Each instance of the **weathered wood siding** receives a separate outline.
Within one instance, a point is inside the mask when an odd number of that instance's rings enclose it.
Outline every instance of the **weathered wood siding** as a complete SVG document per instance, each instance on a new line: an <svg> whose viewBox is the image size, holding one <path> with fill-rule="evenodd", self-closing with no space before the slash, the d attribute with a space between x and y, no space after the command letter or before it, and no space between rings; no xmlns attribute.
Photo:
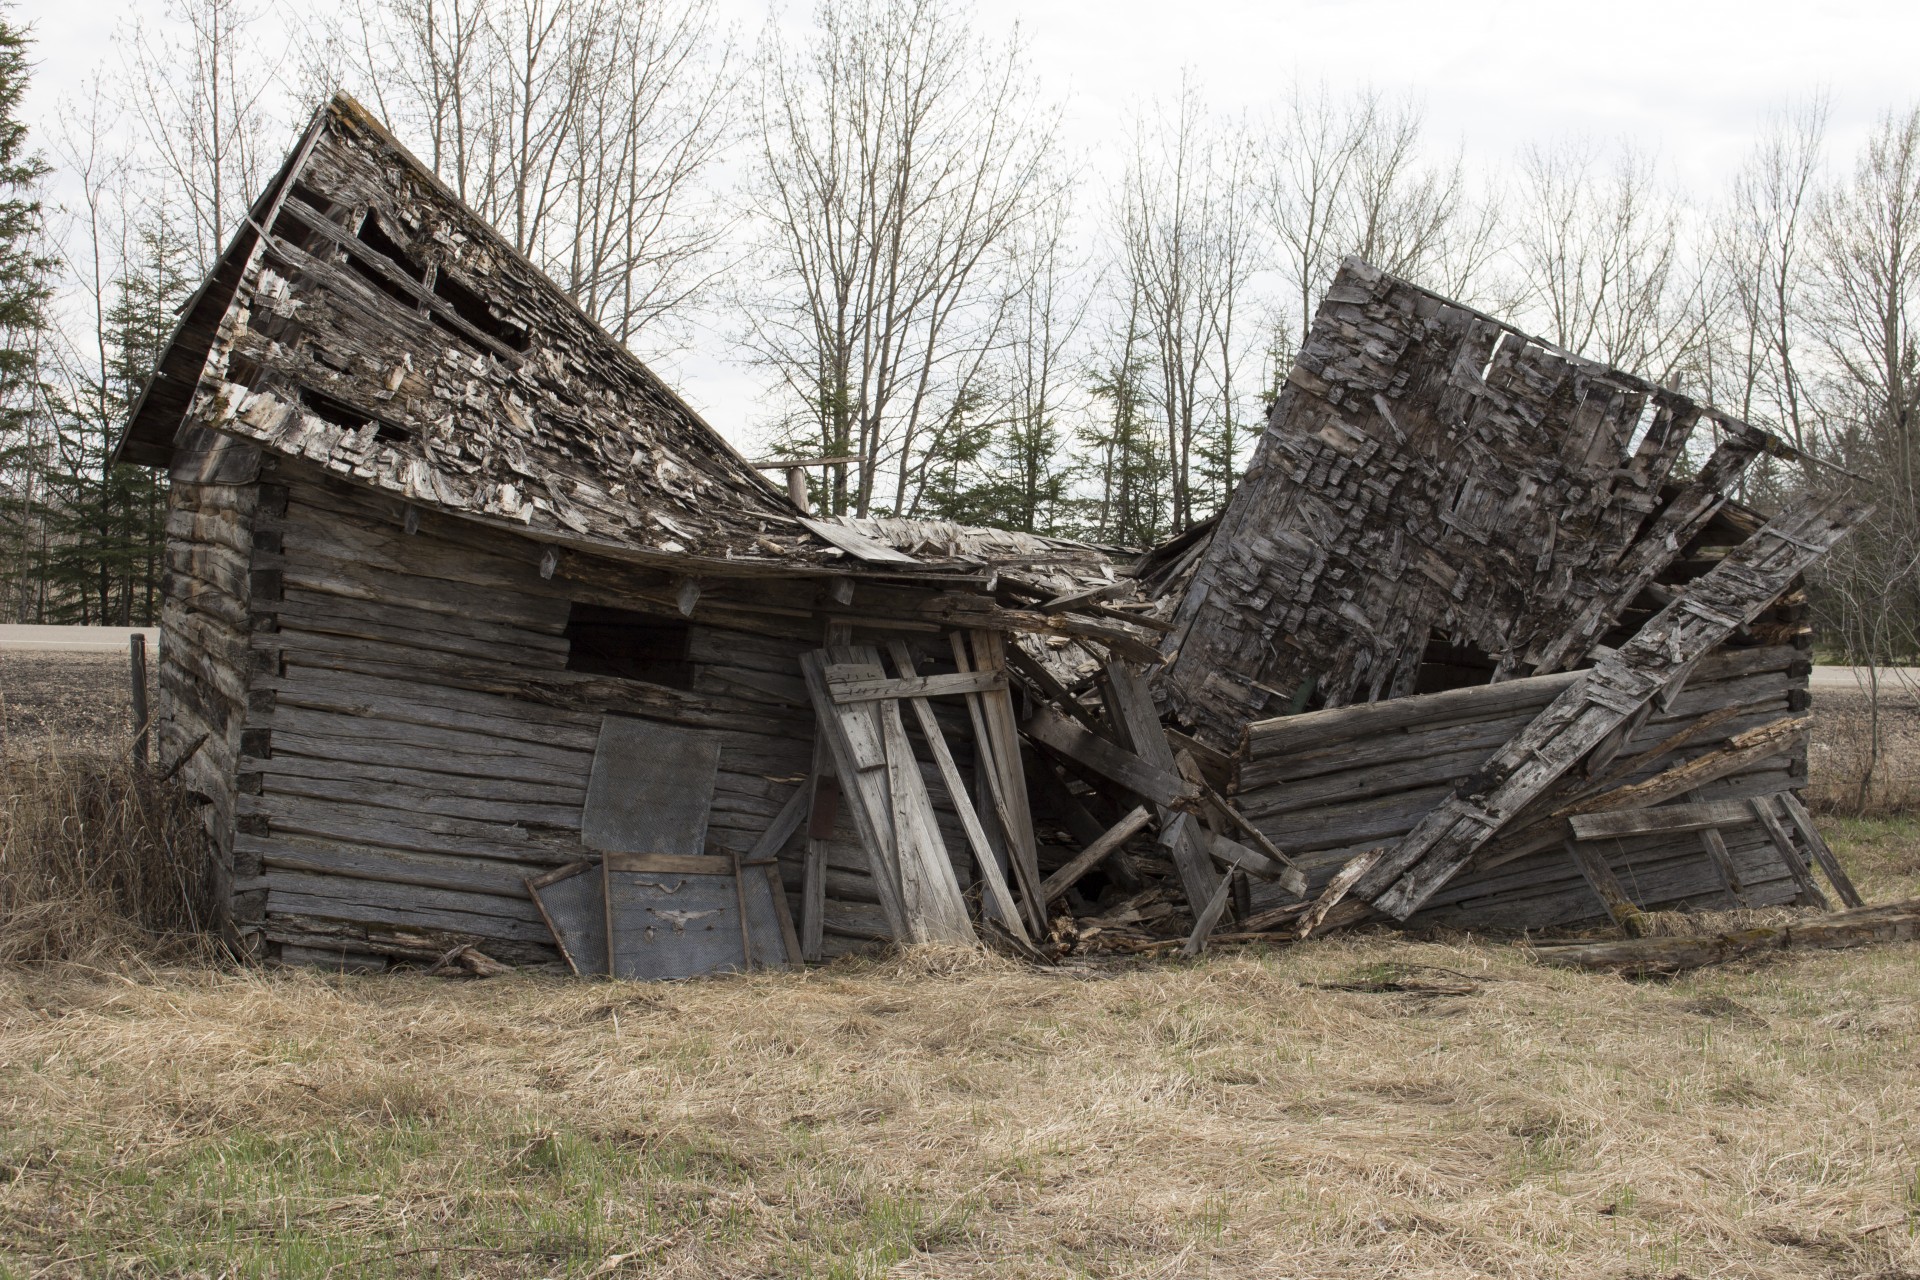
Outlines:
<svg viewBox="0 0 1920 1280"><path fill-rule="evenodd" d="M242 923L297 959L328 957L373 965L382 957L421 958L466 939L501 960L533 964L558 957L522 879L579 857L581 811L602 713L616 711L697 727L717 735L722 748L709 836L718 847L747 852L811 768L813 724L797 657L819 641L703 625L696 610L691 627L692 689L682 690L566 670L569 603L649 607L599 582L540 574L541 545L428 513L408 535L405 505L270 458L251 569L254 615L252 700L238 772L238 863ZM885 935L862 850L844 813L831 846L826 923L830 954ZM797 913L802 838L786 849L782 869ZM938 808L951 809L929 765L928 783ZM947 814L947 847L966 848Z"/></svg>
<svg viewBox="0 0 1920 1280"><path fill-rule="evenodd" d="M1402 836L1479 769L1577 675L1561 673L1260 722L1248 728L1235 787L1241 807L1272 840L1301 860L1316 891L1353 855ZM1505 834L1489 851L1499 865L1473 865L1442 888L1408 924L1536 929L1601 916L1604 910L1560 844L1565 822L1553 821ZM1722 649L1702 661L1671 708L1655 714L1619 754L1623 759L1651 747L1702 715L1732 705L1739 712L1677 753L1647 767L1631 781L1716 748L1736 734L1806 711L1809 657L1801 642ZM1694 833L1604 841L1599 847L1639 905L1651 908L1727 906L1720 882ZM1796 886L1757 826L1727 832L1727 843L1754 905L1787 902L1797 894ZM1789 751L1700 788L1700 799L1741 798L1803 787L1807 773L1804 734Z"/></svg>
<svg viewBox="0 0 1920 1280"><path fill-rule="evenodd" d="M258 497L259 451L254 446L199 430L186 432L171 462L162 594L155 737L160 763L167 768L186 757L177 775L186 787L205 799L204 819L213 841L215 901L230 902L234 873L235 788L233 767L241 751L250 668L247 637L253 531ZM218 923L233 941L230 919Z"/></svg>

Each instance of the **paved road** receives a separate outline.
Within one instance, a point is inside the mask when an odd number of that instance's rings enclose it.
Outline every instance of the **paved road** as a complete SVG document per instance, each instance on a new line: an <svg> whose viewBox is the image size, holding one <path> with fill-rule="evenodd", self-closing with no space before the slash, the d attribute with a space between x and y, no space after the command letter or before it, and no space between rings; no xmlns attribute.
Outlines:
<svg viewBox="0 0 1920 1280"><path fill-rule="evenodd" d="M1872 674L1866 667L1834 666L1818 665L1813 668L1810 679L1810 686L1814 691L1855 692L1866 692L1873 688ZM1879 689L1883 693L1920 693L1920 667L1880 667L1877 672Z"/></svg>
<svg viewBox="0 0 1920 1280"><path fill-rule="evenodd" d="M30 651L101 652L127 653L130 637L136 630L145 633L150 652L158 643L158 628L128 628L0 624L0 649Z"/></svg>

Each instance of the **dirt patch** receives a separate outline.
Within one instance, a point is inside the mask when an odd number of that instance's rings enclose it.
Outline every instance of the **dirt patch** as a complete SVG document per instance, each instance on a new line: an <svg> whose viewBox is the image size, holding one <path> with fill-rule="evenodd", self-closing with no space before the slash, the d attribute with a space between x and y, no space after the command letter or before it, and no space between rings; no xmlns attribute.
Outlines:
<svg viewBox="0 0 1920 1280"><path fill-rule="evenodd" d="M4 729L6 747L12 752L95 753L117 751L127 746L131 730L129 659L125 654L0 649L0 728ZM149 658L149 678L152 682L155 664Z"/></svg>

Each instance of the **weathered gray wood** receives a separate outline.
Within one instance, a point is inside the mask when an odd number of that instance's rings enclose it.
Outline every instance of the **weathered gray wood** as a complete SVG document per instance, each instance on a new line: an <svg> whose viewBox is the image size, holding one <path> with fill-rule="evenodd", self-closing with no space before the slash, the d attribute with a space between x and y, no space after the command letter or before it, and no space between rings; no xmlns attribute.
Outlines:
<svg viewBox="0 0 1920 1280"><path fill-rule="evenodd" d="M1644 912L1633 901L1599 852L1576 837L1571 836L1563 843L1567 853L1614 922L1629 936L1639 936L1645 932Z"/></svg>
<svg viewBox="0 0 1920 1280"><path fill-rule="evenodd" d="M978 866L996 917L1021 942L1031 941L974 805L931 707L923 697L911 697L906 700L912 708ZM912 660L903 641L891 641L888 649L897 669L905 673L912 670ZM974 689L961 692L981 692Z"/></svg>
<svg viewBox="0 0 1920 1280"><path fill-rule="evenodd" d="M745 946L737 877L730 872L700 875L617 871L603 864L608 946L608 970L612 977L649 980L676 979L745 968Z"/></svg>
<svg viewBox="0 0 1920 1280"><path fill-rule="evenodd" d="M1149 811L1143 806L1136 807L1046 879L1042 886L1042 898L1050 905L1095 866L1121 847L1129 839L1147 826L1151 819Z"/></svg>
<svg viewBox="0 0 1920 1280"><path fill-rule="evenodd" d="M1752 812L1775 847L1783 864L1788 870L1799 889L1803 900L1824 910L1830 909L1830 904L1817 886L1805 861L1781 824L1771 796L1752 797L1749 803Z"/></svg>
<svg viewBox="0 0 1920 1280"><path fill-rule="evenodd" d="M1303 939L1308 937L1327 920L1330 914L1340 905L1352 888L1385 854L1385 846L1379 846L1354 855L1334 874L1322 891L1301 917L1296 927L1296 936Z"/></svg>
<svg viewBox="0 0 1920 1280"><path fill-rule="evenodd" d="M1517 811L1551 784L1682 669L1758 615L1810 563L1840 539L1865 512L1841 497L1805 503L1774 519L1702 577L1691 582L1620 651L1604 657L1558 698L1488 766L1488 783L1469 796L1455 796L1424 819L1357 888L1379 908L1403 920L1452 875Z"/></svg>
<svg viewBox="0 0 1920 1280"><path fill-rule="evenodd" d="M1206 950L1209 938L1226 911L1234 884L1239 874L1238 868L1229 871L1221 880L1213 894L1196 914L1195 924L1181 950L1182 955L1195 958Z"/></svg>
<svg viewBox="0 0 1920 1280"><path fill-rule="evenodd" d="M656 722L609 715L602 722L581 820L581 841L590 848L604 851L696 855L704 849L708 815L712 805L720 749L710 736Z"/></svg>
<svg viewBox="0 0 1920 1280"><path fill-rule="evenodd" d="M1577 814L1567 820L1576 840L1592 840L1631 835L1688 832L1730 825L1739 825L1752 820L1751 810L1745 805L1729 801L1664 805L1658 807Z"/></svg>
<svg viewBox="0 0 1920 1280"><path fill-rule="evenodd" d="M911 940L975 944L975 934L912 747L905 731L898 702L877 702L886 757L885 778L892 808L895 845L903 899L914 933Z"/></svg>
<svg viewBox="0 0 1920 1280"><path fill-rule="evenodd" d="M1734 864L1724 838L1717 828L1710 827L1701 830L1698 835L1702 849L1718 873L1727 893L1730 905L1739 908L1747 908L1751 904L1738 871Z"/></svg>
<svg viewBox="0 0 1920 1280"><path fill-rule="evenodd" d="M1671 974L1774 950L1847 948L1920 938L1920 903L1909 902L1851 910L1780 926L1762 927L1714 935L1642 938L1623 941L1535 944L1531 953L1538 962L1552 966L1605 970L1631 977Z"/></svg>
<svg viewBox="0 0 1920 1280"><path fill-rule="evenodd" d="M1791 824L1811 852L1844 904L1851 908L1860 908L1866 905L1858 890L1823 838L1807 809L1792 791L1781 791L1776 798Z"/></svg>
<svg viewBox="0 0 1920 1280"><path fill-rule="evenodd" d="M1183 776L1144 682L1126 663L1111 662L1104 669L1105 691L1109 700L1109 713L1123 742L1143 763L1160 774L1173 774L1199 797L1205 792L1197 780ZM1162 843L1175 863L1188 903L1197 910L1214 898L1221 880L1212 863L1206 834L1198 822L1184 820L1161 796L1145 795L1158 804Z"/></svg>
<svg viewBox="0 0 1920 1280"><path fill-rule="evenodd" d="M1004 677L995 673L977 672L961 672L928 676L907 676L874 680L831 680L829 686L835 702L842 704L864 701L883 701L907 698L926 698L998 691L1007 688ZM912 671L910 661L903 669Z"/></svg>
<svg viewBox="0 0 1920 1280"><path fill-rule="evenodd" d="M1006 678L1005 639L994 631L976 630L968 633L964 647L957 632L950 639L958 668L997 677L1001 686L995 690L967 696L968 707L977 709L979 725L984 729L988 760L997 783L994 799L1014 878L1019 885L1030 931L1037 938L1044 930L1045 917L1035 833L1022 760L1022 748ZM962 660L970 654L971 663Z"/></svg>
<svg viewBox="0 0 1920 1280"><path fill-rule="evenodd" d="M1022 728L1028 737L1116 783L1131 792L1164 808L1186 808L1198 803L1199 790L1171 769L1158 769L1136 754L1095 736L1070 719L1044 706L1036 710Z"/></svg>
<svg viewBox="0 0 1920 1280"><path fill-rule="evenodd" d="M582 859L544 875L524 881L569 968L578 976L594 976L607 974L606 910L602 875L594 864Z"/></svg>

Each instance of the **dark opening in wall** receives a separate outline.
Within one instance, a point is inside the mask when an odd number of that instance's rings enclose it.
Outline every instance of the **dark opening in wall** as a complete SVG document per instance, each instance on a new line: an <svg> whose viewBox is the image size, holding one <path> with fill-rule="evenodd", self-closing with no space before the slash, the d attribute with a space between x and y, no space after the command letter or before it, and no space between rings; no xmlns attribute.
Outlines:
<svg viewBox="0 0 1920 1280"><path fill-rule="evenodd" d="M436 275L432 288L434 293L449 305L458 316L479 331L517 352L526 352L530 343L524 328L495 314L483 298L454 278L442 267Z"/></svg>
<svg viewBox="0 0 1920 1280"><path fill-rule="evenodd" d="M1414 694L1423 694L1487 684L1491 681L1496 665L1493 659L1471 643L1456 644L1436 633L1430 640L1416 679Z"/></svg>
<svg viewBox="0 0 1920 1280"><path fill-rule="evenodd" d="M628 610L575 602L571 605L565 635L570 643L567 670L639 681L680 689L692 688L693 665L689 658L690 628L686 622Z"/></svg>
<svg viewBox="0 0 1920 1280"><path fill-rule="evenodd" d="M357 238L363 243L386 259L398 269L416 281L425 282L425 269L396 241L383 229L376 211L369 209L362 221Z"/></svg>
<svg viewBox="0 0 1920 1280"><path fill-rule="evenodd" d="M362 430L370 422L375 424L377 441L396 444L409 442L414 434L406 428L380 419L326 393L303 387L300 391L301 402L308 412L332 424L356 431Z"/></svg>

